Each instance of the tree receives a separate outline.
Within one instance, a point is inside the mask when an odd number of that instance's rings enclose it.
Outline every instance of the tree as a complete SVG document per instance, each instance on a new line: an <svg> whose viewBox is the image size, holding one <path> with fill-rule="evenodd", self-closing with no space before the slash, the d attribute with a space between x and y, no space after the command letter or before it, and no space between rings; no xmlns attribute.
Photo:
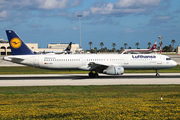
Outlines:
<svg viewBox="0 0 180 120"><path fill-rule="evenodd" d="M126 43L124 45L126 50L126 46L129 44Z"/></svg>
<svg viewBox="0 0 180 120"><path fill-rule="evenodd" d="M163 47L162 51L165 52L171 52L172 50L172 45L171 44L168 46Z"/></svg>
<svg viewBox="0 0 180 120"><path fill-rule="evenodd" d="M148 42L148 47L149 45L148 49L150 49L151 43L152 42Z"/></svg>
<svg viewBox="0 0 180 120"><path fill-rule="evenodd" d="M90 48L90 52L91 50L92 41L89 42Z"/></svg>
<svg viewBox="0 0 180 120"><path fill-rule="evenodd" d="M162 51L165 52L169 52L169 46L164 46L166 47L163 47Z"/></svg>
<svg viewBox="0 0 180 120"><path fill-rule="evenodd" d="M131 47L128 47L128 49L131 49Z"/></svg>
<svg viewBox="0 0 180 120"><path fill-rule="evenodd" d="M97 47L94 47L95 51L96 54L97 52Z"/></svg>
<svg viewBox="0 0 180 120"><path fill-rule="evenodd" d="M173 46L173 52L174 50L174 45L175 41L174 38L171 42Z"/></svg>
<svg viewBox="0 0 180 120"><path fill-rule="evenodd" d="M105 52L107 52L107 47L104 48Z"/></svg>
<svg viewBox="0 0 180 120"><path fill-rule="evenodd" d="M104 45L104 43L102 41L100 44L101 48L101 52Z"/></svg>
<svg viewBox="0 0 180 120"><path fill-rule="evenodd" d="M137 46L137 50L139 45L138 41L135 45Z"/></svg>
<svg viewBox="0 0 180 120"><path fill-rule="evenodd" d="M115 48L116 44L114 43L112 43L113 49L114 53L115 52Z"/></svg>

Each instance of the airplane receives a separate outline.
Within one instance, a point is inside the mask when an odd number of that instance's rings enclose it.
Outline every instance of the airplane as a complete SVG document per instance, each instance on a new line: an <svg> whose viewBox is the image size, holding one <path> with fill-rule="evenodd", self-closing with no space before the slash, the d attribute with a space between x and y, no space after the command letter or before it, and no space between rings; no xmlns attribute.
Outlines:
<svg viewBox="0 0 180 120"><path fill-rule="evenodd" d="M80 54L83 53L84 53L84 52L82 48L80 48L74 52Z"/></svg>
<svg viewBox="0 0 180 120"><path fill-rule="evenodd" d="M62 53L67 54L67 53L70 54L71 52L71 48L72 42L70 42L65 50L61 51L35 51L35 53L39 53L42 54L40 53L47 54L54 54L52 53L57 54L64 54Z"/></svg>
<svg viewBox="0 0 180 120"><path fill-rule="evenodd" d="M8 41L3 39L4 38L0 39L0 43L8 43Z"/></svg>
<svg viewBox="0 0 180 120"><path fill-rule="evenodd" d="M126 49L120 54L149 54L153 52L157 52L156 48L157 44L157 43L156 41L150 49Z"/></svg>
<svg viewBox="0 0 180 120"><path fill-rule="evenodd" d="M6 30L6 32L9 42L12 53L12 56L6 56L2 59L4 60L16 63L25 65L44 69L65 70L81 70L90 71L89 73L89 77L98 77L98 73L101 73L111 75L123 75L124 71L125 70L129 69L133 69L137 70L140 69L147 70L151 69L156 70L156 76L160 76L158 70L161 69L165 69L174 67L178 64L177 63L167 56L159 54L70 54L66 55L62 54L56 54L52 55L44 54L34 54L20 38L13 30ZM13 43L18 43L16 44Z"/></svg>

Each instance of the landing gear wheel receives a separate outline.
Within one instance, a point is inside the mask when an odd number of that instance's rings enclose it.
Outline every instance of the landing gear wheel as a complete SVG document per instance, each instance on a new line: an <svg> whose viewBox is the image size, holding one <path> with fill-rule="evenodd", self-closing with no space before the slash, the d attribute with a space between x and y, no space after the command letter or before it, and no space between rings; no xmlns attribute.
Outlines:
<svg viewBox="0 0 180 120"><path fill-rule="evenodd" d="M156 71L156 76L160 76L159 71L158 73L158 68Z"/></svg>
<svg viewBox="0 0 180 120"><path fill-rule="evenodd" d="M99 76L97 72L95 73L93 73L92 70L89 74L89 77L92 78L97 78Z"/></svg>
<svg viewBox="0 0 180 120"><path fill-rule="evenodd" d="M89 74L89 77L92 78L93 76L92 70Z"/></svg>
<svg viewBox="0 0 180 120"><path fill-rule="evenodd" d="M94 77L97 78L99 76L98 73L94 73Z"/></svg>

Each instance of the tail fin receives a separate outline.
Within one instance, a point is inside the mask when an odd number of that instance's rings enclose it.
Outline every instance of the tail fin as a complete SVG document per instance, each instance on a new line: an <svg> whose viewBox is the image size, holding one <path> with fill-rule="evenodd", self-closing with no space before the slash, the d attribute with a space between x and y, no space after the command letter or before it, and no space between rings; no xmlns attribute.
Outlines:
<svg viewBox="0 0 180 120"><path fill-rule="evenodd" d="M6 33L8 38L9 44L11 48L12 55L27 55L34 54L27 46L20 38L13 30L6 30Z"/></svg>
<svg viewBox="0 0 180 120"><path fill-rule="evenodd" d="M151 48L151 49L148 50L151 51L155 49L156 49L157 43L156 41Z"/></svg>
<svg viewBox="0 0 180 120"><path fill-rule="evenodd" d="M71 46L72 42L70 42L66 49L63 51L70 51L71 50Z"/></svg>

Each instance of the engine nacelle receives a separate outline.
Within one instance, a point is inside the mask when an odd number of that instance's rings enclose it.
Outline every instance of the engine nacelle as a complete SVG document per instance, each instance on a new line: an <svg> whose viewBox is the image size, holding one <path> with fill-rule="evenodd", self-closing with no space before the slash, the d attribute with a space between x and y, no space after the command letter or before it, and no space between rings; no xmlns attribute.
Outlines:
<svg viewBox="0 0 180 120"><path fill-rule="evenodd" d="M116 66L112 65L113 66L110 66L102 72L105 74L112 75L122 75L124 72L124 68L120 66Z"/></svg>

